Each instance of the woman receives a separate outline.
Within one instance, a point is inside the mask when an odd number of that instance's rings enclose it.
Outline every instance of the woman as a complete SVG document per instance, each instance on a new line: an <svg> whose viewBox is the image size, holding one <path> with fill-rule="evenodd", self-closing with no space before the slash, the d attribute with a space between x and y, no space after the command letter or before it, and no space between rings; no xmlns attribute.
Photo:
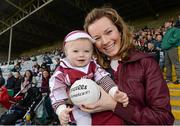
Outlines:
<svg viewBox="0 0 180 126"><path fill-rule="evenodd" d="M33 76L33 74L31 70L26 70L22 81L21 88L22 93L25 93L31 86L32 88L32 84L35 85L37 84L36 80Z"/></svg>
<svg viewBox="0 0 180 126"><path fill-rule="evenodd" d="M112 73L117 84L120 90L128 94L129 100L129 105L125 108L110 97L101 89L102 97L97 103L93 104L84 105L80 108L84 111L93 113L97 112L101 112L107 110L111 110L117 115L124 120L126 124L173 124L174 118L171 112L170 100L169 91L166 84L164 80L158 64L153 58L153 56L149 55L136 51L134 46L132 43L132 38L127 26L122 19L114 9L110 8L95 8L88 14L85 20L84 29L96 40L95 44L97 55L97 62L105 68L112 68Z"/></svg>
<svg viewBox="0 0 180 126"><path fill-rule="evenodd" d="M41 89L42 87L41 92L44 93L49 93L49 86L50 72L48 70L44 70L42 76L42 80Z"/></svg>

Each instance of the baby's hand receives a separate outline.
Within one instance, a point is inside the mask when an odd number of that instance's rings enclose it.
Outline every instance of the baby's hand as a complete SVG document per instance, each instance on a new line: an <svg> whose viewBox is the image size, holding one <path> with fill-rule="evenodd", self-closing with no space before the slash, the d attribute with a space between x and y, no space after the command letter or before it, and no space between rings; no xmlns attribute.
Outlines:
<svg viewBox="0 0 180 126"><path fill-rule="evenodd" d="M129 99L126 93L125 93L121 91L117 90L114 95L114 99L118 102L122 103L123 105L123 107L127 107L128 103L129 103Z"/></svg>
<svg viewBox="0 0 180 126"><path fill-rule="evenodd" d="M70 114L69 114L72 110L73 109L69 107L68 106L65 110L60 113L59 118L60 122L62 126L67 126L70 119Z"/></svg>

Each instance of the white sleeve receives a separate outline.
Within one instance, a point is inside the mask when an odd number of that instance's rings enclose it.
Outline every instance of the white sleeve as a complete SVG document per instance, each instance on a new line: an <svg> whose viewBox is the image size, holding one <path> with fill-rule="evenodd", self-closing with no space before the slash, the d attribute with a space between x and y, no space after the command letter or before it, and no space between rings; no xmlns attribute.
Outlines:
<svg viewBox="0 0 180 126"><path fill-rule="evenodd" d="M109 95L114 98L114 96L115 92L119 89L117 88L119 87L116 86L112 87L109 91Z"/></svg>
<svg viewBox="0 0 180 126"><path fill-rule="evenodd" d="M56 114L59 116L62 111L66 109L66 105L64 104L63 104L59 106L58 107L56 110Z"/></svg>
<svg viewBox="0 0 180 126"><path fill-rule="evenodd" d="M68 95L66 91L67 85L66 85L64 76L62 72L60 71L56 71L50 79L49 81L50 91L50 97L52 104L52 105L55 110L55 112L59 105L60 105L64 103L64 99L67 99L68 97Z"/></svg>

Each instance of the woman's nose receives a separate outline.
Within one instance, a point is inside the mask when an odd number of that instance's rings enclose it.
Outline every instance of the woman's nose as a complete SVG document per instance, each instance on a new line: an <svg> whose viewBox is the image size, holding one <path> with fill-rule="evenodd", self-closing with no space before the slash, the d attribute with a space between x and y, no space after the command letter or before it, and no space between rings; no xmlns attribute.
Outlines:
<svg viewBox="0 0 180 126"><path fill-rule="evenodd" d="M102 36L102 44L104 45L108 44L108 40L106 36Z"/></svg>

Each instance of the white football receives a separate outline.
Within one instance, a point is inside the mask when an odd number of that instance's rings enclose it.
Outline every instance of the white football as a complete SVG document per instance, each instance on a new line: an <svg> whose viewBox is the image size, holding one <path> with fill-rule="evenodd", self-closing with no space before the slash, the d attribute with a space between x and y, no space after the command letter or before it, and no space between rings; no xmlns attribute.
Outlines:
<svg viewBox="0 0 180 126"><path fill-rule="evenodd" d="M98 85L93 80L89 79L83 79L85 78L78 80L74 82L74 85L73 83L70 89L70 93L69 91L70 98L73 103L73 104L78 105L93 103L99 100L100 96L100 89Z"/></svg>

